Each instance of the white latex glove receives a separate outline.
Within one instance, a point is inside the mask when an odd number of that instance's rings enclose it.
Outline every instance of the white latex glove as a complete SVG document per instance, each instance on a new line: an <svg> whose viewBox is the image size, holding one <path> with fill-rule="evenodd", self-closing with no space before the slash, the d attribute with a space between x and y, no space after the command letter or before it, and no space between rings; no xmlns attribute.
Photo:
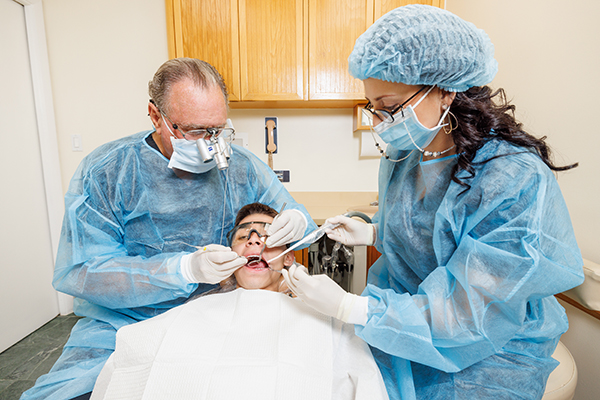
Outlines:
<svg viewBox="0 0 600 400"><path fill-rule="evenodd" d="M324 223L340 224L339 226L331 230L327 230L326 233L329 238L342 244L351 246L358 245L365 245L372 246L375 242L375 226L372 224L368 224L361 221L350 218L343 215L339 215L328 219Z"/></svg>
<svg viewBox="0 0 600 400"><path fill-rule="evenodd" d="M205 283L214 284L218 283L232 275L232 273L247 263L247 258L239 256L228 247L215 244L211 244L191 254L184 256L181 260L181 270L184 277L191 283Z"/></svg>
<svg viewBox="0 0 600 400"><path fill-rule="evenodd" d="M301 239L304 235L307 225L307 220L303 213L298 210L292 209L288 210L285 210L276 216L267 230L268 237L266 241L266 246L270 248L273 247L278 247Z"/></svg>
<svg viewBox="0 0 600 400"><path fill-rule="evenodd" d="M334 281L326 275L308 275L306 268L294 264L287 270L282 270L282 274L288 286L296 296L308 305L323 314L328 315L341 320L345 322L364 325L367 321L368 303L368 299L347 292L343 289Z"/></svg>

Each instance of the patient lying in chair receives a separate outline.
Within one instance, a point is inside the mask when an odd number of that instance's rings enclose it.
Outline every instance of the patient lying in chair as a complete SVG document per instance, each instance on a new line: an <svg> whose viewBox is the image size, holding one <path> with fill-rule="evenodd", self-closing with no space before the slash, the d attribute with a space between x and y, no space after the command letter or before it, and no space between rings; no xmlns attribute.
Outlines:
<svg viewBox="0 0 600 400"><path fill-rule="evenodd" d="M354 334L354 327L319 313L290 296L279 270L294 263L293 251L268 265L264 262L285 251L284 247L265 249L260 262L254 262L239 269L212 294L199 297L154 318L121 328L117 334L116 350L106 363L97 381L91 399L100 399L287 399L310 400L324 399L388 399L383 381L367 345ZM229 237L232 250L251 260L261 254L266 226L278 212L258 202L242 207L236 219L236 226Z"/></svg>

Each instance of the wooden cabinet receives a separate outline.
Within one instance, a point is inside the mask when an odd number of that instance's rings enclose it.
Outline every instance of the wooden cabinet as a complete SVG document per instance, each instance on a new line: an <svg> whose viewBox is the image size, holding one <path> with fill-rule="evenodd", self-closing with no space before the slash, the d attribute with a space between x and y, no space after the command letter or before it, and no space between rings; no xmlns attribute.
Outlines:
<svg viewBox="0 0 600 400"><path fill-rule="evenodd" d="M276 0L262 1L240 0L166 0L167 20L170 57L190 57L202 59L212 64L222 75L230 93L230 101L284 101L304 99L303 34L303 0Z"/></svg>
<svg viewBox="0 0 600 400"><path fill-rule="evenodd" d="M222 74L230 93L230 101L240 101L239 34L238 0L166 0L167 22L167 31L169 43L169 58L190 57L204 60L212 64Z"/></svg>
<svg viewBox="0 0 600 400"><path fill-rule="evenodd" d="M295 259L296 262L308 268L309 265L308 248L304 248L306 249L296 250L294 251Z"/></svg>
<svg viewBox="0 0 600 400"><path fill-rule="evenodd" d="M367 249L367 274L369 269L373 264L374 264L381 255L381 253L373 246L368 246Z"/></svg>
<svg viewBox="0 0 600 400"><path fill-rule="evenodd" d="M239 12L240 20L239 24L241 99L245 101L270 100L304 100L303 53L303 0L277 0L263 1L239 0Z"/></svg>
<svg viewBox="0 0 600 400"><path fill-rule="evenodd" d="M348 71L348 58L358 37L376 20L384 14L391 10L404 5L418 3L443 7L443 0L347 0L343 1L335 0L308 0L308 69L309 83L308 100L351 100L364 101L364 91L362 82L352 77Z"/></svg>
<svg viewBox="0 0 600 400"><path fill-rule="evenodd" d="M374 0L374 15L375 21L386 13L398 7L399 7L411 4L419 4L430 5L441 8L444 8L445 0Z"/></svg>
<svg viewBox="0 0 600 400"><path fill-rule="evenodd" d="M364 100L364 92L362 82L354 78L349 74L347 60L354 46L356 40L373 22L373 1L357 0L309 0L308 15L309 24L308 31L308 52L309 100Z"/></svg>
<svg viewBox="0 0 600 400"><path fill-rule="evenodd" d="M232 106L251 107L280 106L303 107L351 107L364 99L362 83L349 75L347 61L356 40L377 18L393 8L410 3L420 3L441 6L442 0L243 0L166 0L167 24L170 57L192 57L202 59L212 64L221 72L228 87Z"/></svg>

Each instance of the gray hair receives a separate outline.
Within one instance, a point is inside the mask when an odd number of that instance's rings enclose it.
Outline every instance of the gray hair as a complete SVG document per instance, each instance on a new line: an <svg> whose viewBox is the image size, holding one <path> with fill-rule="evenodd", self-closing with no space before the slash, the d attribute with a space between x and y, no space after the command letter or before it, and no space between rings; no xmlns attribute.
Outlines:
<svg viewBox="0 0 600 400"><path fill-rule="evenodd" d="M222 91L226 104L228 104L228 94L226 86L221 75L213 66L206 62L198 59L190 58L175 58L168 61L161 65L148 85L148 92L150 97L158 108L165 112L169 112L168 96L173 85L184 79L191 79L199 88L206 88L212 85L217 85Z"/></svg>

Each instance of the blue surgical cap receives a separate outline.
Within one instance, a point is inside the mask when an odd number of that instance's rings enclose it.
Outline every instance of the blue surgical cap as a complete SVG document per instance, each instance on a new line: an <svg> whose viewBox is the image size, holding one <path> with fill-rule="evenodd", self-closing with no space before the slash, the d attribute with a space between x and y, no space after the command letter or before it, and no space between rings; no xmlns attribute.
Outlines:
<svg viewBox="0 0 600 400"><path fill-rule="evenodd" d="M497 62L494 58L494 47L486 33L473 24L462 19L448 11L435 7L417 4L400 7L389 12L380 18L359 37L349 58L349 69L352 76L361 80L372 78L393 82L399 82L409 85L435 85L450 92L463 92L474 86L481 86L490 83L497 72Z"/></svg>

